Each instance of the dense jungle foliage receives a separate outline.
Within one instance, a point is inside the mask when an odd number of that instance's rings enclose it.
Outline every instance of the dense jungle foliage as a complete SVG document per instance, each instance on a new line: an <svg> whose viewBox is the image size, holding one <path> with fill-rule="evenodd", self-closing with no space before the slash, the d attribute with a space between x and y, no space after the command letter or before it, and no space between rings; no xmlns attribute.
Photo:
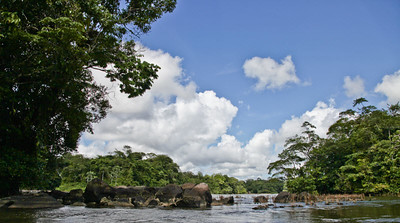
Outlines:
<svg viewBox="0 0 400 223"><path fill-rule="evenodd" d="M281 176L286 182L286 188L292 192L300 192L305 191L317 193L355 193L378 194L398 194L400 190L400 104L389 105L387 109L379 110L374 106L364 104L368 101L362 97L354 101L354 108L340 113L339 119L330 127L326 138L320 138L315 132L315 126L308 122L303 123L304 132L291 138L287 139L284 150L279 155L279 160L269 164L268 168L270 173L275 172L274 176Z"/></svg>
<svg viewBox="0 0 400 223"><path fill-rule="evenodd" d="M80 188L84 189L87 183L94 178L99 178L113 186L125 185L126 186L144 186L160 187L169 184L199 183L204 182L208 184L212 193L217 194L237 194L250 192L257 193L276 193L282 190L283 186L283 182L277 179L265 180L249 180L245 182L223 174L204 175L200 172L196 174L189 172L181 172L178 165L169 157L165 155L158 155L151 153L133 152L129 146L125 146L123 151L117 150L112 154L104 156L99 156L95 158L86 158L79 154L75 155L67 154L60 158L57 170L59 174L58 183L61 184L58 189L66 191L73 189Z"/></svg>
<svg viewBox="0 0 400 223"><path fill-rule="evenodd" d="M105 117L110 107L105 87L95 82L92 73L93 69L102 70L111 81L118 81L121 91L132 97L142 95L152 84L157 77L158 66L142 60L140 55L135 49L135 38L149 31L152 23L166 13L172 12L176 5L176 0L87 0L2 0L0 6L0 147L1 151L0 162L0 196L18 193L20 187L54 187L56 182L49 181L57 175L54 171L57 156L76 150L77 143L83 131L91 132L93 123L98 122Z"/></svg>

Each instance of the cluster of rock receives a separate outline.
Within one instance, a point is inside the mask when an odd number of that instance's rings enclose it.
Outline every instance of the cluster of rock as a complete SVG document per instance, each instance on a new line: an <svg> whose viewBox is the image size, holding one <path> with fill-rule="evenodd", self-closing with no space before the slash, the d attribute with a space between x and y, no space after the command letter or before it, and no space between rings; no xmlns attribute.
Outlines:
<svg viewBox="0 0 400 223"><path fill-rule="evenodd" d="M311 205L315 206L317 202L324 202L325 205L335 204L339 205L343 205L343 202L354 202L364 200L365 196L362 194L347 194L325 195L320 195L316 196L307 192L303 192L298 194L294 193L284 192L280 192L277 196L273 197L263 196L258 196L253 198L255 204L260 203L268 203L266 204L262 204L255 207L252 209L259 210L264 210L270 208L274 208L297 207L304 207L303 203L306 205ZM287 205L282 205L282 203L291 203ZM273 203L269 202L273 200Z"/></svg>
<svg viewBox="0 0 400 223"><path fill-rule="evenodd" d="M223 197L225 196L221 196L217 199L218 198L213 198L212 201L211 205L214 206L228 205L232 205L235 204L235 201L233 196Z"/></svg>
<svg viewBox="0 0 400 223"><path fill-rule="evenodd" d="M74 198L78 198L75 202L80 202L82 198L88 207L111 207L115 206L132 207L154 207L158 206L169 207L198 208L205 208L211 206L212 198L208 185L204 183L197 184L188 183L181 186L172 184L159 188L141 186L139 187L128 187L124 186L116 187L112 187L99 179L93 179L87 186L81 197L77 196ZM62 199L64 204L72 202L71 198L74 197L70 195Z"/></svg>
<svg viewBox="0 0 400 223"><path fill-rule="evenodd" d="M286 192L280 192L274 199L274 203L278 203L301 202L305 202L306 204L310 203L314 203L317 201L317 197L307 192L302 192L298 194Z"/></svg>
<svg viewBox="0 0 400 223"><path fill-rule="evenodd" d="M25 208L15 206L16 203L24 203L26 199L35 200L38 198L45 199L48 204L36 205L30 207L37 208L58 207L64 205L75 205L91 207L158 207L156 206L167 207L194 208L206 208L211 206L212 198L208 185L204 183L197 184L188 183L181 186L172 184L160 188L148 187L128 187L124 186L116 187L112 187L100 179L95 179L88 183L84 192L80 189L70 191L69 193L55 190L50 192L49 194L41 193L37 195L22 196L20 197L16 196L0 199L0 207L7 208ZM29 207L29 203L25 206Z"/></svg>
<svg viewBox="0 0 400 223"><path fill-rule="evenodd" d="M303 192L299 194L297 194L286 192L281 192L276 196L275 197L261 196L253 197L254 203L267 203L269 204L263 204L255 207L252 209L258 210L262 210L270 208L283 208L288 206L281 205L277 205L277 203L291 203L289 207L303 207L303 205L299 204L295 204L295 202L303 202L306 204L314 204L317 200L316 196L306 192ZM274 202L273 203L269 203L270 200Z"/></svg>

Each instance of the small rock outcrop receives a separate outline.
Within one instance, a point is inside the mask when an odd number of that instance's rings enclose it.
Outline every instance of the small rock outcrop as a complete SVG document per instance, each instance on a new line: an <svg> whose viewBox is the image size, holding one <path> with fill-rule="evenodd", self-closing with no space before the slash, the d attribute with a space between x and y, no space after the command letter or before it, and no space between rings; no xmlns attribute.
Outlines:
<svg viewBox="0 0 400 223"><path fill-rule="evenodd" d="M269 201L268 197L264 196L257 196L253 198L254 203L268 203L268 199Z"/></svg>
<svg viewBox="0 0 400 223"><path fill-rule="evenodd" d="M211 206L215 206L228 205L233 205L235 201L234 202L234 197L232 196L226 197L220 196L219 199L214 199L213 197L212 201Z"/></svg>
<svg viewBox="0 0 400 223"><path fill-rule="evenodd" d="M54 198L46 193L38 193L36 194L17 195L15 196L7 197L0 199L0 208L19 209L31 209L52 208L59 208L64 206L58 201Z"/></svg>

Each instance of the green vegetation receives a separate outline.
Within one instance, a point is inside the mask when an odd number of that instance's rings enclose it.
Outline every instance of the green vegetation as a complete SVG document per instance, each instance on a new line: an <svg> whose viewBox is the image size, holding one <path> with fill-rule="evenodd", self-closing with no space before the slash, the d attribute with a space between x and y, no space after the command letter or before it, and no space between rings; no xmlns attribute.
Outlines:
<svg viewBox="0 0 400 223"><path fill-rule="evenodd" d="M125 146L123 151L116 150L113 154L91 158L86 158L80 154L76 155L66 154L59 161L58 171L62 180L61 185L56 189L67 191L74 189L84 189L89 181L96 177L104 181L113 186L125 185L126 186L145 186L160 187L170 184L199 183L204 182L208 184L212 193L217 194L238 194L250 192L255 193L276 193L281 191L283 186L283 182L277 179L263 180L259 179L255 181L251 180L246 181L246 183L235 178L220 174L204 175L200 172L196 175L191 172L181 172L178 165L169 157L165 155L158 155L151 153L133 152L129 146Z"/></svg>
<svg viewBox="0 0 400 223"><path fill-rule="evenodd" d="M77 142L82 132L92 130L91 125L103 119L110 107L105 88L93 81L92 69L103 70L111 81L119 80L121 91L132 97L139 96L152 86L153 81L157 76L158 66L142 61L139 54L134 50L135 42L131 39L149 31L152 23L165 13L174 11L176 0L128 0L120 4L119 0L35 0L31 1L11 0L2 0L0 6L0 144L2 154L0 158L0 196L16 193L20 187L44 188L53 188L60 183L55 170L58 156L76 149Z"/></svg>
<svg viewBox="0 0 400 223"><path fill-rule="evenodd" d="M321 138L315 134L315 126L307 122L303 124L304 132L300 135L287 139L285 148L279 155L279 160L269 164L269 173L274 172L276 176L281 176L286 182L287 189L291 192L300 192L305 191L317 193L355 193L378 194L398 194L400 190L400 104L390 105L387 109L379 110L373 106L363 104L368 102L363 97L354 101L354 107L358 107L357 111L350 109L341 113L339 118L329 129L327 138Z"/></svg>
<svg viewBox="0 0 400 223"><path fill-rule="evenodd" d="M172 159L165 155L156 155L152 153L147 154L139 152L132 152L131 147L125 146L124 152L117 150L112 154L104 156L99 156L95 158L86 158L80 154L76 155L67 154L63 156L60 162L59 172L62 179L62 183L59 189L80 188L85 188L87 183L95 178L99 178L113 186L121 185L134 186L144 185L157 187L166 185L170 183L175 183L178 181L179 167Z"/></svg>
<svg viewBox="0 0 400 223"><path fill-rule="evenodd" d="M267 180L259 179L259 178L256 180L251 180L253 179L246 180L245 184L246 190L247 188L248 193L255 193L253 194L262 193L278 193L282 191L284 186L283 181L277 178L271 178Z"/></svg>

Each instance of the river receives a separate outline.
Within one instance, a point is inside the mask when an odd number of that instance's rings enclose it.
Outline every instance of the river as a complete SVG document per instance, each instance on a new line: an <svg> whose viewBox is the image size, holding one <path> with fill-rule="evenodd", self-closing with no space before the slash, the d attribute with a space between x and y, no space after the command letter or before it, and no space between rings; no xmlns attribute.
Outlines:
<svg viewBox="0 0 400 223"><path fill-rule="evenodd" d="M231 206L214 206L208 209L199 210L193 209L172 209L150 208L133 209L129 208L91 208L67 206L57 209L27 210L0 210L0 222L26 223L35 222L68 222L72 223L83 222L91 222L95 223L102 222L112 223L117 222L179 222L183 223L194 222L268 222L272 223L285 222L300 222L304 223L311 222L400 222L400 198L374 198L370 201L349 202L345 202L341 205L335 204L327 205L318 202L316 206L290 207L290 204L278 204L287 206L283 208L269 208L265 210L253 210L252 208L259 205L253 203L253 197L257 195L238 195L239 197L234 200L238 203Z"/></svg>

